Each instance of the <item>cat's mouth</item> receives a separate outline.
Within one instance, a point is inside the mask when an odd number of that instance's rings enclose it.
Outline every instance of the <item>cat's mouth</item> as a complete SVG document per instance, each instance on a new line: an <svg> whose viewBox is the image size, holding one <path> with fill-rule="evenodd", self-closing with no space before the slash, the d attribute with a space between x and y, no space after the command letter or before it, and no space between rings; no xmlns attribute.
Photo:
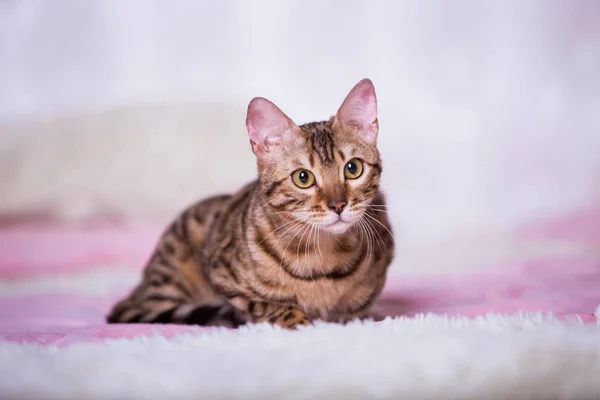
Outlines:
<svg viewBox="0 0 600 400"><path fill-rule="evenodd" d="M353 222L347 220L339 216L337 219L332 222L327 223L322 225L322 229L332 233L342 233L352 226Z"/></svg>

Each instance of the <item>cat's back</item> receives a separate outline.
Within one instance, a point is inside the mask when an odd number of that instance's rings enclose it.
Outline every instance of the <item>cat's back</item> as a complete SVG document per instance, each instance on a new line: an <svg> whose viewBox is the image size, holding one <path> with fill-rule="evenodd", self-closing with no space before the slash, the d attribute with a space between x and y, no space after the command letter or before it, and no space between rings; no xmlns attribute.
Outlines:
<svg viewBox="0 0 600 400"><path fill-rule="evenodd" d="M194 215L196 220L201 226L201 230L198 231L196 236L202 239L202 243L197 243L197 245L202 245L204 252L214 246L219 246L218 242L222 241L224 236L229 236L239 230L239 226L245 218L245 214L249 207L251 202L252 196L259 184L258 180L253 180L235 192L230 194L226 194L213 196L201 200L188 209L189 215Z"/></svg>
<svg viewBox="0 0 600 400"><path fill-rule="evenodd" d="M250 182L238 190L232 193L215 195L202 199L190 206L180 215L179 219L186 220L188 227L196 227L196 231L190 231L191 234L189 238L192 244L197 241L193 239L203 239L202 242L215 230L229 229L228 221L234 215L241 214L242 210L246 205L245 203L250 201L250 197L259 182L255 180Z"/></svg>

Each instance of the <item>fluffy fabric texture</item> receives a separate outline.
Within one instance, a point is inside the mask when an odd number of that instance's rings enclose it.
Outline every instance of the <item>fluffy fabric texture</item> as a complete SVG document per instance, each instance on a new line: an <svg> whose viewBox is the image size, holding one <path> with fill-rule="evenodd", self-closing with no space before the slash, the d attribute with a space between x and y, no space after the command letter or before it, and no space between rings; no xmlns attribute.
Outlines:
<svg viewBox="0 0 600 400"><path fill-rule="evenodd" d="M586 327L576 322L563 322L538 314L507 317L492 315L475 319L423 316L344 326L322 324L295 332L285 331L261 325L245 327L238 331L216 330L207 333L195 328L190 334L167 338L160 335L108 341L103 344L78 344L67 347L46 347L0 343L0 393L3 398L85 399L151 399L174 398L246 399L373 398L452 399L508 398L517 399L591 399L600 396L600 333L598 327Z"/></svg>

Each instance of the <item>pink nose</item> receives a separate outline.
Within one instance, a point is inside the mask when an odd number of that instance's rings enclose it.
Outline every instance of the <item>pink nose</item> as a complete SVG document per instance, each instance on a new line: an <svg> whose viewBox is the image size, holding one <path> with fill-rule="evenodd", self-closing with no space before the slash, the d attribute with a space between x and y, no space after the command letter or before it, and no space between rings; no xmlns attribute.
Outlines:
<svg viewBox="0 0 600 400"><path fill-rule="evenodd" d="M347 204L345 201L331 201L328 203L328 207L333 210L339 215L341 214L344 208Z"/></svg>

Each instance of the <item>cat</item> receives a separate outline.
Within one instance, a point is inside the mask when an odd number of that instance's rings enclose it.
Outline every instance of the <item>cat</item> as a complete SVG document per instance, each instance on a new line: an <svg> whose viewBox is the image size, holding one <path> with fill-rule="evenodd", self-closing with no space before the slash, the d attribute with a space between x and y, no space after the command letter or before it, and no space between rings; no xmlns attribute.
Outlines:
<svg viewBox="0 0 600 400"><path fill-rule="evenodd" d="M364 78L352 88L335 115L328 120L297 125L272 102L257 96L248 105L246 123L251 148L257 159L258 178L232 195L217 195L201 201L184 210L164 232L144 270L141 281L128 296L114 306L107 317L107 323L174 323L235 327L249 323L265 322L288 329L309 325L318 320L343 323L358 318L372 318L371 310L385 283L388 268L394 256L394 239L387 213L384 195L379 191L382 163L377 146L378 126L376 93L372 81Z"/></svg>

